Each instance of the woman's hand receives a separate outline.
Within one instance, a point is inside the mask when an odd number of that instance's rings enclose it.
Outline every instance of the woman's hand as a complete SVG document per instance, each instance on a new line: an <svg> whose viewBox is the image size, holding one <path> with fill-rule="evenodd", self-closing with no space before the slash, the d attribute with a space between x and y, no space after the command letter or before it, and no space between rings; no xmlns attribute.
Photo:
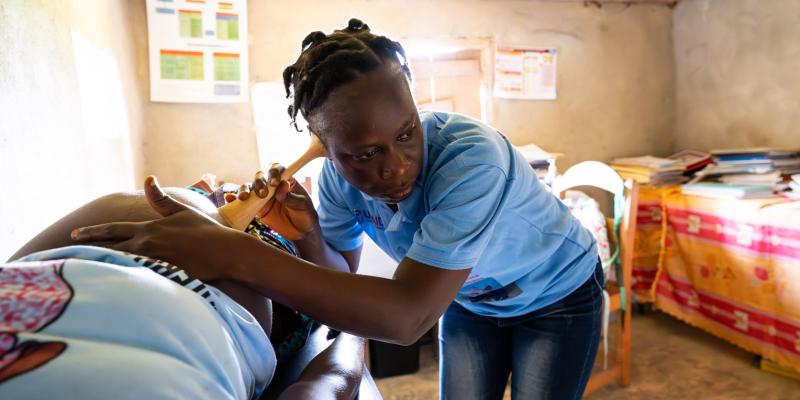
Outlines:
<svg viewBox="0 0 800 400"><path fill-rule="evenodd" d="M103 246L118 250L133 253L169 262L183 269L193 277L206 281L226 278L226 259L235 253L238 245L249 238L247 234L225 227L207 215L189 206L182 204L163 192L154 177L150 176L145 180L145 195L152 208L165 218L156 220L136 223L126 222L103 224L76 229L71 232L72 239L81 242L94 242L103 241L112 243Z"/></svg>
<svg viewBox="0 0 800 400"><path fill-rule="evenodd" d="M270 186L276 187L275 196L265 206L259 214L260 218L273 229L288 239L293 241L302 240L309 233L319 228L318 216L314 208L313 203L305 189L292 178L281 181L280 177L285 168L281 166L273 166L269 172L270 181L268 183L262 172L258 172L248 191L247 186L243 186L238 196L239 200L246 200L253 193L262 198L266 197Z"/></svg>

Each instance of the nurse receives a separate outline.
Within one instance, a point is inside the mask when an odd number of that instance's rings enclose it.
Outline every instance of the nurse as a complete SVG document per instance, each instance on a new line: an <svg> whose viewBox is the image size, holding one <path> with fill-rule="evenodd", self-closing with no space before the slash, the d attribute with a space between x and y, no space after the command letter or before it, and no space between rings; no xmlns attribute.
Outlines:
<svg viewBox="0 0 800 400"><path fill-rule="evenodd" d="M440 319L440 389L442 399L501 399L510 373L514 399L580 399L596 355L601 315L603 276L593 238L554 196L545 190L526 161L499 132L484 123L459 114L417 111L411 90L411 74L402 46L387 37L376 35L361 20L351 19L347 27L328 35L313 31L303 40L300 58L283 72L287 93L294 97L288 113L293 120L300 112L329 153L320 177L320 201L316 211L300 185L272 181L268 184L279 185L278 194L265 211L265 221L292 239L307 262L270 248L248 235L224 227L162 193L152 178L151 203L164 218L148 222L107 224L75 230L72 237L80 241L113 240L112 248L171 261L199 279L233 279L339 330L374 339L411 345ZM399 263L392 279L356 275L364 232ZM262 180L253 183L254 192L263 193L268 183Z"/></svg>

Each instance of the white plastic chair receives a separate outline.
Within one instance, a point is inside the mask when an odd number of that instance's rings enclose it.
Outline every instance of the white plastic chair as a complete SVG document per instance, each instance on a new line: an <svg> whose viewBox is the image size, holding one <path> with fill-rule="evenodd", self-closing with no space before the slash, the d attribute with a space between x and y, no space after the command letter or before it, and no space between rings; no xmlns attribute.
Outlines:
<svg viewBox="0 0 800 400"><path fill-rule="evenodd" d="M620 316L617 320L617 360L610 368L594 371L587 385L584 395L589 394L606 385L619 380L624 387L630 385L631 327L631 291L632 269L638 201L638 183L630 179L625 181L608 165L595 161L585 161L571 167L561 176L556 179L553 185L553 193L562 198L565 191L572 188L583 186L595 187L611 193L615 196L615 211L616 217L611 223L609 241L617 243L620 270L616 278L622 282L607 282L605 292L604 315L613 312L619 312ZM607 362L607 346L603 361ZM607 340L607 332L604 332L604 340Z"/></svg>

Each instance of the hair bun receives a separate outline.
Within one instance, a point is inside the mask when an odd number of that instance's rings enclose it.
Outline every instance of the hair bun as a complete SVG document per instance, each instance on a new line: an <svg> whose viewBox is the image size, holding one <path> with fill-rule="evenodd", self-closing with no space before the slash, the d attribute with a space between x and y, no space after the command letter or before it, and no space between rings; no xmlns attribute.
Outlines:
<svg viewBox="0 0 800 400"><path fill-rule="evenodd" d="M357 18L351 18L348 23L347 31L358 32L364 30L369 31L369 26L359 19Z"/></svg>
<svg viewBox="0 0 800 400"><path fill-rule="evenodd" d="M327 36L323 32L319 31L310 32L302 42L301 46L301 50L305 50L308 46L312 46L317 44L324 40Z"/></svg>

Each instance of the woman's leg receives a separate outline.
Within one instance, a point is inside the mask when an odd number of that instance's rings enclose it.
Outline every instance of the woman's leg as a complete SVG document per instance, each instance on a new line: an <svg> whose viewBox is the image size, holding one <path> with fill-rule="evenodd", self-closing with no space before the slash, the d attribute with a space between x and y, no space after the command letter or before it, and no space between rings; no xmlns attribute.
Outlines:
<svg viewBox="0 0 800 400"><path fill-rule="evenodd" d="M549 306L517 319L514 324L512 338L512 399L581 399L596 356L600 332L603 279L602 268L598 265L594 274L580 287L565 298Z"/></svg>
<svg viewBox="0 0 800 400"><path fill-rule="evenodd" d="M312 359L301 373L296 382L286 388L281 394L279 399L283 400L298 399L353 399L358 392L364 370L363 360L364 356L365 339L342 332L336 338L328 347Z"/></svg>
<svg viewBox="0 0 800 400"><path fill-rule="evenodd" d="M498 400L502 398L507 383L511 360L511 329L498 326L497 318L480 316L471 312L454 302L449 307L440 320L440 399L467 400L473 399Z"/></svg>

